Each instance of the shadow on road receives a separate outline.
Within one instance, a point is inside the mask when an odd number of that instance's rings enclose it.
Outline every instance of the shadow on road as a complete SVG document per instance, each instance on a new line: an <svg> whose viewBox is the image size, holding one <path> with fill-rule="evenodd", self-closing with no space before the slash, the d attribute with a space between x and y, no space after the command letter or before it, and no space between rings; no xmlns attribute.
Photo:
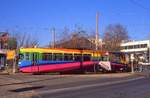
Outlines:
<svg viewBox="0 0 150 98"><path fill-rule="evenodd" d="M36 86L32 87L26 87L17 89L11 90L8 91L15 92L21 92L33 90L37 89L44 88L44 86Z"/></svg>
<svg viewBox="0 0 150 98"><path fill-rule="evenodd" d="M50 78L38 80L29 81L23 82L18 82L12 83L8 83L0 85L1 86L16 85L17 85L29 83L39 82L49 80L51 80L63 78L68 78L66 77L53 77L55 78Z"/></svg>

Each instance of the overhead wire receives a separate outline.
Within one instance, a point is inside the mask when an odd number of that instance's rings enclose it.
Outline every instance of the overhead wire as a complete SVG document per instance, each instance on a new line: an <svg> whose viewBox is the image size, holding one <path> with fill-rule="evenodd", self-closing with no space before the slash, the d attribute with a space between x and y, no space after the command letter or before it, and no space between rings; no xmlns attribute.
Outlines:
<svg viewBox="0 0 150 98"><path fill-rule="evenodd" d="M130 2L139 7L149 12L150 12L150 8L145 7L144 5L140 3L135 0L130 0Z"/></svg>

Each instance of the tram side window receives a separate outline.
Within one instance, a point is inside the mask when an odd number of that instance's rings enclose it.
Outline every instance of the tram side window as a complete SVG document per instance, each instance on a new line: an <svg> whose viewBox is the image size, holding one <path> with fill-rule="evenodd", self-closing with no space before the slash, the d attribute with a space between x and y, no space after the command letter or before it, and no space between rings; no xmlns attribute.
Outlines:
<svg viewBox="0 0 150 98"><path fill-rule="evenodd" d="M121 60L119 55L112 54L111 56L110 54L110 61L113 62L120 63Z"/></svg>
<svg viewBox="0 0 150 98"><path fill-rule="evenodd" d="M63 60L63 55L60 53L54 53L53 56L53 60L55 61L59 61Z"/></svg>
<svg viewBox="0 0 150 98"><path fill-rule="evenodd" d="M89 54L84 54L83 57L83 61L90 61L91 59L91 55Z"/></svg>
<svg viewBox="0 0 150 98"><path fill-rule="evenodd" d="M64 54L64 60L66 61L73 60L73 55L71 54Z"/></svg>
<svg viewBox="0 0 150 98"><path fill-rule="evenodd" d="M42 56L42 60L52 60L52 53L43 53Z"/></svg>
<svg viewBox="0 0 150 98"><path fill-rule="evenodd" d="M74 60L77 61L82 61L82 54L74 54Z"/></svg>
<svg viewBox="0 0 150 98"><path fill-rule="evenodd" d="M28 53L25 53L25 60L30 60L30 53L26 52Z"/></svg>

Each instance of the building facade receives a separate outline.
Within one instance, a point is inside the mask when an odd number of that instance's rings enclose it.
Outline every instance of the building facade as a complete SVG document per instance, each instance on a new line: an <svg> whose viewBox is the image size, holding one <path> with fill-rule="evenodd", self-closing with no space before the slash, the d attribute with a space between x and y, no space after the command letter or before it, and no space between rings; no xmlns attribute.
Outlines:
<svg viewBox="0 0 150 98"><path fill-rule="evenodd" d="M6 57L7 55L6 50L4 50L0 49L0 70L4 69L4 68L6 65Z"/></svg>
<svg viewBox="0 0 150 98"><path fill-rule="evenodd" d="M121 45L122 49L121 52L126 52L127 53L134 54L135 59L139 61L146 62L150 62L150 40L145 40L141 41L133 41L123 42Z"/></svg>
<svg viewBox="0 0 150 98"><path fill-rule="evenodd" d="M7 49L8 47L8 42L9 36L7 32L0 32L0 49Z"/></svg>

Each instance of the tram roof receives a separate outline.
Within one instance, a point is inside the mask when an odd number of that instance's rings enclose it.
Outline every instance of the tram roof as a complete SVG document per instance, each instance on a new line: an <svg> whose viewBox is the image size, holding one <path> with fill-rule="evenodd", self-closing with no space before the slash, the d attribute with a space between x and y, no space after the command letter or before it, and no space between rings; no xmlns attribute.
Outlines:
<svg viewBox="0 0 150 98"><path fill-rule="evenodd" d="M104 52L99 51L87 50L73 49L57 48L20 48L20 52L35 52L44 53L42 52L51 53L88 53L86 54L94 53L98 53L103 54Z"/></svg>

